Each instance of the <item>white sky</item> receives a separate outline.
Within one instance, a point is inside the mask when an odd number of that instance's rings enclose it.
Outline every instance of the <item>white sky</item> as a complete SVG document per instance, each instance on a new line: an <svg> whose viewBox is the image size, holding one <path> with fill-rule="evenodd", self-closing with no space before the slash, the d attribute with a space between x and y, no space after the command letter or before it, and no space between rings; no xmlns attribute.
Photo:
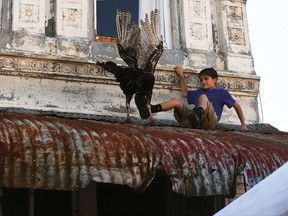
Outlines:
<svg viewBox="0 0 288 216"><path fill-rule="evenodd" d="M254 61L256 74L261 77L260 86L260 90L263 112L263 122L268 123L280 130L288 132L288 23L288 0L247 0L247 9L249 29L250 42L252 49L252 54ZM260 116L262 120L261 106L259 106Z"/></svg>

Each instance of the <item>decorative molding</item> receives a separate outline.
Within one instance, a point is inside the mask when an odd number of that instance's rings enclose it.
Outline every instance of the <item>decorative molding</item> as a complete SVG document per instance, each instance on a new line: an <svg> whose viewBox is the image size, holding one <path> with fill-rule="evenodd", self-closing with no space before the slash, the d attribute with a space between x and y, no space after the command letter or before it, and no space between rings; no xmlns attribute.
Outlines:
<svg viewBox="0 0 288 216"><path fill-rule="evenodd" d="M228 78L220 77L217 82L217 86L220 87L227 88L225 89L236 91L247 91L258 92L259 88L259 83L258 81L240 78Z"/></svg>
<svg viewBox="0 0 288 216"><path fill-rule="evenodd" d="M24 23L32 23L39 24L40 20L39 19L39 5L37 4L21 4L20 2L19 7L19 22Z"/></svg>
<svg viewBox="0 0 288 216"><path fill-rule="evenodd" d="M39 77L41 74L47 78L50 78L46 75L53 75L50 77L57 79L56 75L61 76L65 75L67 79L75 77L81 79L81 77L86 78L94 78L109 79L113 78L114 80L114 75L109 72L102 69L102 68L98 67L94 64L84 63L79 62L61 61L41 59L37 59L16 57L4 56L0 56L0 67L1 73L5 72L20 73L24 74L28 76L35 76Z"/></svg>
<svg viewBox="0 0 288 216"><path fill-rule="evenodd" d="M246 46L245 34L245 30L243 14L243 9L242 7L227 5L226 8L227 23L229 42L232 44L237 45Z"/></svg>
<svg viewBox="0 0 288 216"><path fill-rule="evenodd" d="M28 32L40 33L44 33L45 29L45 3L39 0L22 0L20 1L13 1L13 16L12 27L14 31L17 30L24 29Z"/></svg>
<svg viewBox="0 0 288 216"><path fill-rule="evenodd" d="M257 94L259 89L259 81L258 79L246 78L237 77L221 76L219 74L219 77L217 81L217 87L221 87L230 90L228 91L241 92L249 92L249 94L253 93ZM180 89L180 81L177 75L173 72L173 73L165 71L157 71L155 75L156 85L160 85L163 88L169 88ZM200 86L200 83L197 72L190 72L185 74L185 77L188 87L192 88L196 88Z"/></svg>
<svg viewBox="0 0 288 216"><path fill-rule="evenodd" d="M88 29L87 22L88 4L87 6L88 1L82 0L59 0L55 3L57 3L57 33L61 35L70 36L74 36L87 37L87 33Z"/></svg>
<svg viewBox="0 0 288 216"><path fill-rule="evenodd" d="M248 26L247 14L246 7L243 1L237 0L233 1L229 0L219 1L218 9L220 10L221 16L221 31L223 31L222 45L226 70L244 74L248 74L254 71L254 64L253 59L251 55L251 49L249 41Z"/></svg>
<svg viewBox="0 0 288 216"><path fill-rule="evenodd" d="M65 28L72 28L76 29L81 30L82 18L81 13L82 15L82 11L80 10L73 9L69 8L64 8L62 14L63 12L63 26L65 26Z"/></svg>
<svg viewBox="0 0 288 216"><path fill-rule="evenodd" d="M113 74L96 65L96 64L76 62L62 61L26 58L4 56L0 56L0 74L11 74L17 76L28 76L42 78L73 80L83 80L83 82L91 82L113 84L117 84ZM220 75L217 84L218 87L223 87L229 90L234 91L248 92L249 94L253 93L257 94L259 89L259 80L251 78L232 77ZM175 72L162 69L157 69L155 76L155 82L156 80L155 88L162 89L180 89L180 81ZM200 86L197 72L190 71L185 74L187 85L191 88L196 88Z"/></svg>
<svg viewBox="0 0 288 216"><path fill-rule="evenodd" d="M207 35L207 25L205 24L199 23L195 23L191 22L190 25L191 37L195 40L207 40L208 36Z"/></svg>

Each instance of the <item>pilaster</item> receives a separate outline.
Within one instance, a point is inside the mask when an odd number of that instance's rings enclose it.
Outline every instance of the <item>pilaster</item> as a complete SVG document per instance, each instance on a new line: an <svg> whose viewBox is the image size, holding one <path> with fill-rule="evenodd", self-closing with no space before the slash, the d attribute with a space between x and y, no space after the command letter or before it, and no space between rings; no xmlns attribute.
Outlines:
<svg viewBox="0 0 288 216"><path fill-rule="evenodd" d="M254 66L249 39L248 25L246 9L246 1L242 0L217 0L218 12L218 21L220 36L221 52L225 55L226 69L230 71L234 71L240 73L254 73Z"/></svg>
<svg viewBox="0 0 288 216"><path fill-rule="evenodd" d="M183 16L181 13L182 21L182 27L181 31L182 35L182 40L183 48L187 49L188 59L188 64L193 68L199 69L205 67L208 65L218 68L216 67L217 63L217 54L214 49L213 30L213 22L211 14L211 7L210 0L183 0L180 6L182 8Z"/></svg>
<svg viewBox="0 0 288 216"><path fill-rule="evenodd" d="M12 5L11 1L5 0L7 1L0 0L1 11L0 13L1 17L0 24L0 29L1 31L5 31L10 32L11 30L11 25L10 23L12 19Z"/></svg>
<svg viewBox="0 0 288 216"><path fill-rule="evenodd" d="M19 31L25 29L26 32L44 34L45 32L45 4L43 4L43 1L37 0L16 0L18 1L13 1L13 9L12 30L15 31Z"/></svg>
<svg viewBox="0 0 288 216"><path fill-rule="evenodd" d="M184 35L185 39L185 44L187 49L196 49L208 51L212 51L213 47L212 38L212 28L210 12L210 7L209 0L183 0L183 7L185 31Z"/></svg>
<svg viewBox="0 0 288 216"><path fill-rule="evenodd" d="M85 0L57 0L56 3L57 12L56 13L57 18L56 19L56 27L57 35L68 37L79 37L86 38L90 37L94 35L93 24L93 1Z"/></svg>

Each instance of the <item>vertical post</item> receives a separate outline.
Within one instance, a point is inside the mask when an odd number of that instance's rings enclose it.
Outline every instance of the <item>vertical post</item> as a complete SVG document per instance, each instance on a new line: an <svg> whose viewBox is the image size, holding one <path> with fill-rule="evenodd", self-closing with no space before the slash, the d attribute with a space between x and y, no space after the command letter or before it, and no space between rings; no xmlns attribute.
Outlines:
<svg viewBox="0 0 288 216"><path fill-rule="evenodd" d="M97 0L94 0L94 25L95 35L97 35Z"/></svg>
<svg viewBox="0 0 288 216"><path fill-rule="evenodd" d="M3 216L2 207L3 193L3 191L1 187L0 190L0 216Z"/></svg>
<svg viewBox="0 0 288 216"><path fill-rule="evenodd" d="M2 30L11 31L11 27L10 22L12 18L12 5L11 1L5 0L6 1L1 0L0 3L0 19L1 17L0 24L0 29Z"/></svg>
<svg viewBox="0 0 288 216"><path fill-rule="evenodd" d="M163 6L161 6L160 14L162 18L160 19L163 20L163 35L165 39L165 43L168 49L172 49L172 43L171 28L171 24L170 7L170 0L163 0L159 3ZM162 16L161 14L162 12Z"/></svg>
<svg viewBox="0 0 288 216"><path fill-rule="evenodd" d="M28 215L30 216L34 216L34 189L29 189L28 192L28 203L29 201L28 206L29 204L28 211L29 211Z"/></svg>
<svg viewBox="0 0 288 216"><path fill-rule="evenodd" d="M91 182L89 186L88 187L84 189L80 189L77 191L73 191L72 194L72 215L75 216L89 216L91 215L96 216L98 215L97 198L97 186L96 182Z"/></svg>
<svg viewBox="0 0 288 216"><path fill-rule="evenodd" d="M180 16L179 5L180 5L179 1L170 1L170 8L173 8L173 10L170 10L170 19L173 20L173 24L170 20L170 25L174 27L172 28L171 26L171 48L180 50L182 48L181 45L180 32L182 31L180 23Z"/></svg>

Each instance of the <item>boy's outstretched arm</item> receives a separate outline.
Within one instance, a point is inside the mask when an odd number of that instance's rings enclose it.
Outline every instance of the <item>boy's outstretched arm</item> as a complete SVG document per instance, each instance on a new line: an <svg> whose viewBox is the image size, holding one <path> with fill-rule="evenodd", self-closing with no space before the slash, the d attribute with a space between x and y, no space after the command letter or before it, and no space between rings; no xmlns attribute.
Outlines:
<svg viewBox="0 0 288 216"><path fill-rule="evenodd" d="M177 66L173 68L175 69L175 71L179 76L180 81L181 85L181 89L182 95L185 99L187 97L188 89L186 81L184 75L184 70L181 66Z"/></svg>
<svg viewBox="0 0 288 216"><path fill-rule="evenodd" d="M236 101L234 105L235 106L233 106L237 114L239 119L240 119L241 125L241 129L239 130L244 131L248 131L248 129L246 125L244 115L241 107Z"/></svg>

